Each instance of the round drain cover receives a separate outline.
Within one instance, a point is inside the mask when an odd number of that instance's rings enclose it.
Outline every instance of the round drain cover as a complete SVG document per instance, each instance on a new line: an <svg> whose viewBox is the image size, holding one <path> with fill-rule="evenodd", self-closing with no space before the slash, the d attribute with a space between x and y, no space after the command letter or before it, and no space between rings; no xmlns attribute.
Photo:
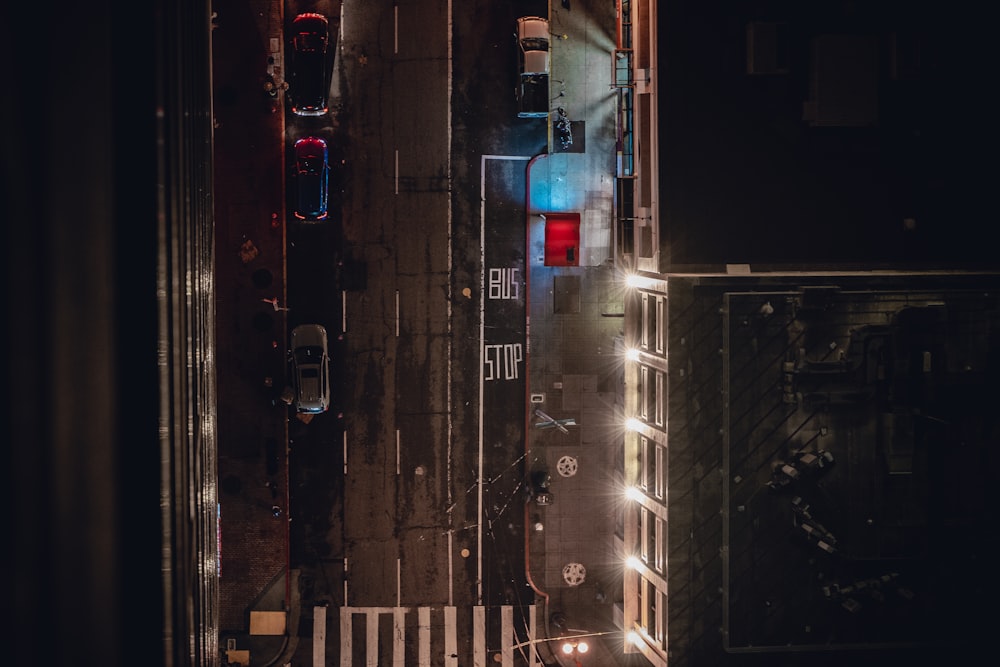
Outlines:
<svg viewBox="0 0 1000 667"><path fill-rule="evenodd" d="M557 463L557 470L560 475L564 477L570 477L576 474L578 470L578 463L576 458L568 455L560 458Z"/></svg>
<svg viewBox="0 0 1000 667"><path fill-rule="evenodd" d="M566 583L571 586L578 586L584 582L586 575L586 569L581 563L568 563L563 567L562 574Z"/></svg>

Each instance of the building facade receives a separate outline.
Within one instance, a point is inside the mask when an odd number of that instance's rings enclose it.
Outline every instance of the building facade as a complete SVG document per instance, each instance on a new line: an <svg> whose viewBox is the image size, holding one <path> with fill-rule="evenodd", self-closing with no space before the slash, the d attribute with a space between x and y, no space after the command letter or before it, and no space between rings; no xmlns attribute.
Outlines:
<svg viewBox="0 0 1000 667"><path fill-rule="evenodd" d="M980 558L989 550L987 490L996 478L990 461L1000 436L983 416L998 396L991 379L998 367L998 268L977 221L989 202L973 157L988 136L969 128L953 93L983 74L979 41L963 38L954 18L928 18L901 3L859 10L847 2L818 11L768 2L746 7L715 3L619 2L619 60L628 71L621 103L617 259L626 292L622 350L626 357L622 395L626 421L618 469L630 499L620 512L615 550L627 565L615 621L626 636L625 652L642 654L650 665L733 664L763 653L776 664L805 664L820 654L849 654L854 663L973 650L984 627L971 610L990 588Z"/></svg>

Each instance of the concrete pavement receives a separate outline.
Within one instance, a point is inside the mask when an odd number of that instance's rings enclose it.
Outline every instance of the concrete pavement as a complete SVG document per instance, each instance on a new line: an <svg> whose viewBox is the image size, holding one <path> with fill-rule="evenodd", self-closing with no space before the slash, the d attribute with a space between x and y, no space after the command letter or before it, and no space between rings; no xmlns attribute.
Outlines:
<svg viewBox="0 0 1000 667"><path fill-rule="evenodd" d="M614 436L621 411L619 402L623 352L617 340L622 333L624 309L621 292L617 290L614 252L617 94L612 85L616 21L613 3L550 3L552 106L562 106L573 123L573 145L565 152L550 138L550 154L529 164L528 232L529 328L527 444L529 468L549 470L553 503L547 506L528 505L526 550L529 577L540 592L549 619L555 613L563 614L569 634L605 632L613 628L613 603L622 591L622 562L613 551L617 512L622 509L621 480L615 468ZM580 213L579 267L545 266L545 212ZM595 636L589 640L592 649L582 664L616 665L611 642ZM535 406L556 419L573 418L579 426L568 426L569 433L536 428ZM553 638L561 631L550 622L546 628ZM558 642L548 642L558 660Z"/></svg>
<svg viewBox="0 0 1000 667"><path fill-rule="evenodd" d="M226 398L219 405L218 444L220 535L221 545L219 595L220 648L223 662L265 664L289 648L285 634L292 584L288 579L287 445L288 407L275 399L286 383L286 318L284 213L283 100L269 98L264 88L267 74L282 82L283 4L274 0L214 0L213 65L215 140L216 296L218 395Z"/></svg>

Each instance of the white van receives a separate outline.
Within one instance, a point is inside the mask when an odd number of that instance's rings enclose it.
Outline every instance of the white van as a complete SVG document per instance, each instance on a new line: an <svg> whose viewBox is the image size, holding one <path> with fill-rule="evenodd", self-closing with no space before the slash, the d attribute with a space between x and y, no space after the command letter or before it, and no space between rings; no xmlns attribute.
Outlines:
<svg viewBox="0 0 1000 667"><path fill-rule="evenodd" d="M515 91L518 105L518 118L546 118L549 114L549 24L547 20L536 16L526 16L517 19L515 36L517 43L518 65L518 80Z"/></svg>
<svg viewBox="0 0 1000 667"><path fill-rule="evenodd" d="M517 18L517 39L519 59L519 74L522 76L526 75L549 74L549 25L548 20L533 16Z"/></svg>

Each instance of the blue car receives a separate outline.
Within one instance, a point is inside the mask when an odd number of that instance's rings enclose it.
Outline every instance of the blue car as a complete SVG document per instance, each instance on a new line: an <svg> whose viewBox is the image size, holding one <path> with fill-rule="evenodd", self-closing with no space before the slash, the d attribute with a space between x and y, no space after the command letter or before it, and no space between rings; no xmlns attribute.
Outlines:
<svg viewBox="0 0 1000 667"><path fill-rule="evenodd" d="M296 141L295 146L298 197L294 216L303 221L321 221L327 219L328 188L329 174L327 143L322 139L317 137L306 137Z"/></svg>

